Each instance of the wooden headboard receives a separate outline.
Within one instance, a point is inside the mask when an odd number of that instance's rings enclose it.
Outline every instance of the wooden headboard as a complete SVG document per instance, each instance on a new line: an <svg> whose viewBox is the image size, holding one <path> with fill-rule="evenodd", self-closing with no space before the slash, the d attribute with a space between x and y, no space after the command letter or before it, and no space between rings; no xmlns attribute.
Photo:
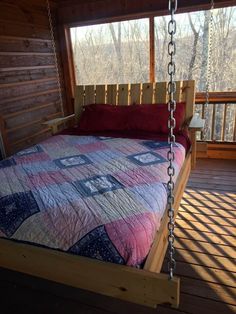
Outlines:
<svg viewBox="0 0 236 314"><path fill-rule="evenodd" d="M165 82L159 82L155 83L127 84L99 85L79 85L75 87L75 115L77 120L84 106L94 103L118 105L124 105L160 103L167 103L168 99L167 87L169 83ZM186 120L189 120L193 115L193 107L195 100L195 80L190 80L188 81L176 81L176 88L175 99L179 102L181 101L186 102Z"/></svg>

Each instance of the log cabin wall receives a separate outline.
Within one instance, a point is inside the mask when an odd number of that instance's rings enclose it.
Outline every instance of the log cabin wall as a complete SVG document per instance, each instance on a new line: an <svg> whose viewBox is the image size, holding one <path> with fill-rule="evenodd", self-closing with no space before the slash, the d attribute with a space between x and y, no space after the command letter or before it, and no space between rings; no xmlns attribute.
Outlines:
<svg viewBox="0 0 236 314"><path fill-rule="evenodd" d="M13 153L21 149L38 142L50 135L49 129L42 125L42 122L62 115L55 63L46 4L46 0L1 0L0 5L0 114L3 119L6 129L7 146L8 154ZM53 4L53 18L55 14L55 7Z"/></svg>

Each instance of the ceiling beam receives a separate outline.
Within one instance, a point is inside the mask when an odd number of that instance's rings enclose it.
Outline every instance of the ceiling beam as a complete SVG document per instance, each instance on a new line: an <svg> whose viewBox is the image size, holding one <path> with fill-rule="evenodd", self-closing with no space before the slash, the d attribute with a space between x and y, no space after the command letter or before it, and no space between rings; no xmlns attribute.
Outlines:
<svg viewBox="0 0 236 314"><path fill-rule="evenodd" d="M139 16L142 17L153 15L164 15L168 14L167 6L169 1L165 0L160 0L158 1L150 0L80 0L58 0L58 9L59 23L62 24L90 24L109 19L110 21L114 20L131 18ZM187 12L208 9L210 8L210 0L178 0L178 9L177 13ZM216 8L236 5L236 0L215 0L215 6Z"/></svg>

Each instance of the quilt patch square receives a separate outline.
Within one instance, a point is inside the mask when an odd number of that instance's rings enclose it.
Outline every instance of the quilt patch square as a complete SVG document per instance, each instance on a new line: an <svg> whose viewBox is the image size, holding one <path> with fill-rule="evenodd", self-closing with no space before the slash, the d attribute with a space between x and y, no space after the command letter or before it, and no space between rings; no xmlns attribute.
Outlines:
<svg viewBox="0 0 236 314"><path fill-rule="evenodd" d="M168 148L169 146L168 142L157 141L151 140L153 141L146 141L142 142L142 146L143 145L148 148L151 149L157 149ZM176 144L172 145L176 147L177 146Z"/></svg>
<svg viewBox="0 0 236 314"><path fill-rule="evenodd" d="M36 213L39 212L39 208L35 199L31 191L27 192L23 192L17 193L0 198L0 228L9 238L13 235L18 228L27 218Z"/></svg>
<svg viewBox="0 0 236 314"><path fill-rule="evenodd" d="M126 157L134 163L141 166L145 166L150 165L162 163L166 162L167 160L160 155L154 152L143 152L145 153L141 153L128 156Z"/></svg>
<svg viewBox="0 0 236 314"><path fill-rule="evenodd" d="M16 163L14 159L12 158L8 159L7 159L0 161L0 169L3 168L11 167L12 166L16 165Z"/></svg>
<svg viewBox="0 0 236 314"><path fill-rule="evenodd" d="M109 238L106 231L105 226L99 226L91 231L87 234L70 248L68 252L104 261L109 262L120 264L125 264L124 260L115 247L112 242Z"/></svg>
<svg viewBox="0 0 236 314"><path fill-rule="evenodd" d="M16 156L24 156L33 154L38 153L42 153L43 151L43 150L40 146L36 145L36 146L31 147L23 150L16 153Z"/></svg>
<svg viewBox="0 0 236 314"><path fill-rule="evenodd" d="M65 168L75 167L84 165L92 163L92 162L87 156L83 155L76 155L74 156L70 156L63 158L61 158L54 160L54 162L58 167L62 169Z"/></svg>
<svg viewBox="0 0 236 314"><path fill-rule="evenodd" d="M83 197L88 197L100 194L122 188L123 186L117 179L110 175L106 175L102 176L95 176L88 179L86 179L74 182L74 184L81 195Z"/></svg>

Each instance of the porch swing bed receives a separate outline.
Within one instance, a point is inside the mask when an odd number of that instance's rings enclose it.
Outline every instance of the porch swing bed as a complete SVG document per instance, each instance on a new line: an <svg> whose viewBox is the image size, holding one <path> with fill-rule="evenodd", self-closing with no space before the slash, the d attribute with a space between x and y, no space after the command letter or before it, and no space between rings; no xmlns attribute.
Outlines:
<svg viewBox="0 0 236 314"><path fill-rule="evenodd" d="M19 152L0 163L0 209L0 266L9 269L75 287L117 298L153 307L159 304L168 303L177 308L179 301L179 278L168 279L168 275L160 273L167 246L168 232L167 188L166 187L168 162L166 158L168 147L168 139L166 134L131 131L94 130L92 126L88 127L89 112L99 110L101 118L104 112L113 115L116 109L118 113L126 111L126 121L149 107L162 111L167 102L167 82L157 83L97 86L77 86L75 93L75 115L46 122L53 132L57 134L57 127L73 119L76 126L60 133L37 145ZM176 82L175 98L184 115L176 136L174 165L175 169L174 209L176 214L191 168L195 161L195 132L203 128L202 120L193 116L193 109L195 90L194 81ZM188 147L187 133L191 137L192 147Z"/></svg>

